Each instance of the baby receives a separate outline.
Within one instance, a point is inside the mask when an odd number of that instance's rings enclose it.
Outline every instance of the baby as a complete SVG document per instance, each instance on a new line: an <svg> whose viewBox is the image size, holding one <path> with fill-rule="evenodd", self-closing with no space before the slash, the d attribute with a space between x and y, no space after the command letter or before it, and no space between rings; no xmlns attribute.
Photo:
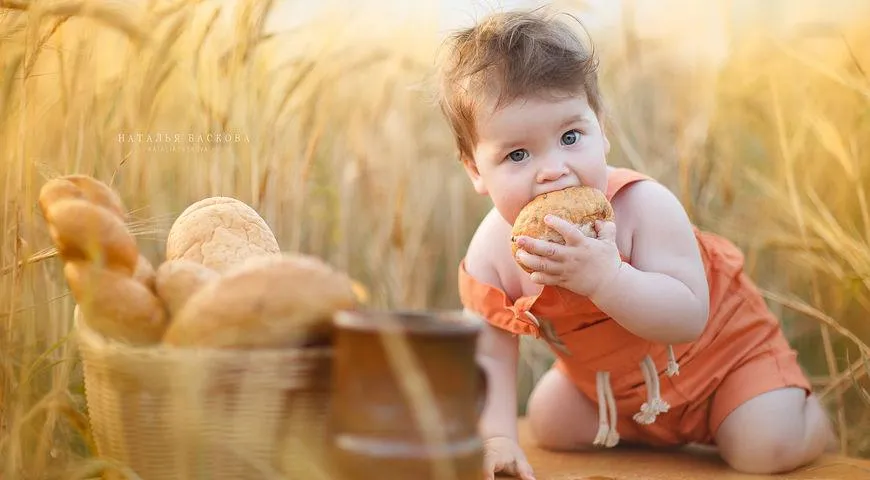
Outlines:
<svg viewBox="0 0 870 480"><path fill-rule="evenodd" d="M668 447L692 443L717 445L723 459L737 471L771 474L790 470L815 460L834 437L830 424L779 325L750 279L743 273L743 254L730 241L695 228L675 196L655 180L632 170L607 166L609 142L605 133L596 59L567 25L541 13L514 12L495 15L451 37L446 61L441 70L441 107L455 134L460 160L476 192L489 196L495 206L481 222L459 267L459 291L464 307L488 322L480 340L480 361L489 376L489 396L479 427L485 442L485 477L501 472L528 480L535 476L517 440L516 372L519 334L545 339L558 357L554 367L541 378L529 398L527 418L541 448L564 450L615 446L620 442ZM566 240L565 245L519 236L517 256L511 255L511 227L521 209L537 195L579 185L598 188L612 204L615 220L595 224L597 238L588 238L561 217L546 219ZM517 262L533 270L527 274Z"/></svg>

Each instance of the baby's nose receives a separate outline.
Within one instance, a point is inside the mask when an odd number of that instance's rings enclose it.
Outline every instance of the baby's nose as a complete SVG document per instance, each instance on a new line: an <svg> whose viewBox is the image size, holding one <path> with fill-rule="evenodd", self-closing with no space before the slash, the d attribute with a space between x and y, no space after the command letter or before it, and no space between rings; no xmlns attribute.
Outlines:
<svg viewBox="0 0 870 480"><path fill-rule="evenodd" d="M564 162L556 161L544 162L538 171L537 178L537 183L543 183L557 180L569 173L567 166Z"/></svg>

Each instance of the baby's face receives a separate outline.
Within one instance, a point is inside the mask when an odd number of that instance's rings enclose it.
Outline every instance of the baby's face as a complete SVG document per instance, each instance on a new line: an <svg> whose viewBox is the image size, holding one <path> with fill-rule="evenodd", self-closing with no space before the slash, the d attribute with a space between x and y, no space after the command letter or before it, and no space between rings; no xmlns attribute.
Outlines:
<svg viewBox="0 0 870 480"><path fill-rule="evenodd" d="M606 154L609 150L609 144L596 115L583 96L562 97L557 99L532 97L521 98L494 111L491 103L482 107L475 121L479 140L475 146L473 161L464 162L477 192L488 194L505 220L513 224L520 210L537 195L573 186L586 185L605 191L607 183Z"/></svg>

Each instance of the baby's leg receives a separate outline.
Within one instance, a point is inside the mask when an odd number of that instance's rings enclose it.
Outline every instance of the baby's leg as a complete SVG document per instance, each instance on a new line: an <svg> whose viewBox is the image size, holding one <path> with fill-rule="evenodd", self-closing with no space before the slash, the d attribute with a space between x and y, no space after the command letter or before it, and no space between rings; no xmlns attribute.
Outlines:
<svg viewBox="0 0 870 480"><path fill-rule="evenodd" d="M577 450L586 448L591 446L598 430L598 414L597 407L575 387L573 383L560 371L554 368L544 374L537 383L530 396L527 406L527 417L534 436L541 448L553 450Z"/></svg>
<svg viewBox="0 0 870 480"><path fill-rule="evenodd" d="M825 412L815 396L807 396L805 390L800 388L781 388L761 394L743 403L725 417L714 437L724 460L736 470L751 473L769 474L789 471L811 462L821 455L834 435Z"/></svg>

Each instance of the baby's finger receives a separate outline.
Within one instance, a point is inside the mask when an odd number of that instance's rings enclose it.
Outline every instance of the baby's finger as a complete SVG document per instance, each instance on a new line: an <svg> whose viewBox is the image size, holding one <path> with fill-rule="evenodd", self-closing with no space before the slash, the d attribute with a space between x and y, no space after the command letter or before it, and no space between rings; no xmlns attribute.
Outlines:
<svg viewBox="0 0 870 480"><path fill-rule="evenodd" d="M555 215L550 214L545 217L545 222L562 236L565 240L567 245L581 245L587 238L577 226Z"/></svg>
<svg viewBox="0 0 870 480"><path fill-rule="evenodd" d="M484 480L495 480L496 466L495 462L491 455L485 453L484 457L483 474Z"/></svg>
<svg viewBox="0 0 870 480"><path fill-rule="evenodd" d="M533 254L543 257L555 259L559 259L563 258L563 252L564 246L559 244L526 236L520 236L516 238L517 244L521 249Z"/></svg>
<svg viewBox="0 0 870 480"><path fill-rule="evenodd" d="M536 480L534 475L533 470L529 463L525 461L521 461L517 460L517 473L518 477L522 480Z"/></svg>
<svg viewBox="0 0 870 480"><path fill-rule="evenodd" d="M518 250L516 256L519 262L529 268L537 272L541 272L545 273L558 275L562 273L562 266L560 263L550 259L528 253L524 250Z"/></svg>
<svg viewBox="0 0 870 480"><path fill-rule="evenodd" d="M557 285L561 284L561 276L557 275L539 272L535 272L531 273L530 278L532 282L543 285Z"/></svg>
<svg viewBox="0 0 870 480"><path fill-rule="evenodd" d="M610 221L605 221L599 220L595 222L595 227L598 239L604 242L608 243L615 244L616 232L616 226L614 222Z"/></svg>

